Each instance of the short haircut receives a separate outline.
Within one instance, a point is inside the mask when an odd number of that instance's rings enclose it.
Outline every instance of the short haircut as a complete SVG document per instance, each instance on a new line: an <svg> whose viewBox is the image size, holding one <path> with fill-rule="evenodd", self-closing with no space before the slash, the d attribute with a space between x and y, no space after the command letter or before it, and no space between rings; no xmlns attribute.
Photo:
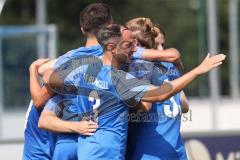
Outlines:
<svg viewBox="0 0 240 160"><path fill-rule="evenodd" d="M89 5L85 8L83 10L80 14L80 25L83 29L86 34L90 33L95 35L98 33L99 29L112 23L112 19L110 7L106 4L102 3L94 3Z"/></svg>
<svg viewBox="0 0 240 160"><path fill-rule="evenodd" d="M111 43L116 44L120 41L122 35L121 30L121 25L117 24L112 24L102 28L97 35L97 38L99 42L104 49L105 51L107 44Z"/></svg>

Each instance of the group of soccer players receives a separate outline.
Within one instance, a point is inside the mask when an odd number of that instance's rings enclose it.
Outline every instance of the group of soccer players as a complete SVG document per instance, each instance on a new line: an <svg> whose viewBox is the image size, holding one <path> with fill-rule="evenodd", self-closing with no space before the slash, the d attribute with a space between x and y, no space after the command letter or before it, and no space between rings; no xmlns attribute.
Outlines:
<svg viewBox="0 0 240 160"><path fill-rule="evenodd" d="M181 75L180 53L174 48L164 49L164 33L161 27L157 26L149 18L135 18L122 25L113 23L110 9L108 5L101 3L93 3L86 7L80 14L80 22L81 30L86 38L85 46L70 51L55 60L40 59L32 63L29 69L30 75L30 90L32 99L26 117L25 139L23 155L23 160L42 159L71 160L77 159L84 160L122 160L126 159L133 160L143 159L147 160L164 159L175 160L179 159L183 160L187 159L180 132L181 113L188 110L187 100L182 90L196 78L201 75L220 65L225 58L225 55L207 56L201 64L186 74ZM42 85L39 80L40 75L44 81Z"/></svg>

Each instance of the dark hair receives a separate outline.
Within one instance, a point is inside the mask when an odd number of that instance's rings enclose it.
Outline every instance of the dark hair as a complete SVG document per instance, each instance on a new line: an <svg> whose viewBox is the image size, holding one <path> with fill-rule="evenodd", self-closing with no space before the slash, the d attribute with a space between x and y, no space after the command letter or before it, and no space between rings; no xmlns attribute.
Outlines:
<svg viewBox="0 0 240 160"><path fill-rule="evenodd" d="M158 35L160 32L165 38L165 32L163 28L160 24L154 24L154 27Z"/></svg>
<svg viewBox="0 0 240 160"><path fill-rule="evenodd" d="M91 33L95 35L98 33L99 29L105 26L110 24L112 21L111 11L109 6L107 4L101 3L94 3L89 5L85 8L83 10L80 14L80 25L86 33Z"/></svg>
<svg viewBox="0 0 240 160"><path fill-rule="evenodd" d="M112 24L110 25L109 25L100 29L99 33L97 34L97 38L99 42L104 49L104 50L106 49L106 45L110 43L118 44L117 43L119 42L122 35L121 32L121 25L117 24Z"/></svg>
<svg viewBox="0 0 240 160"><path fill-rule="evenodd" d="M163 28L158 24L154 24L154 29L158 36L159 34L163 35L164 39L165 37L165 32ZM159 44L158 41L157 43L155 39L155 44L153 48L156 49L157 49Z"/></svg>
<svg viewBox="0 0 240 160"><path fill-rule="evenodd" d="M164 30L162 26L158 24L154 24L155 32L156 30L157 34L162 34L165 38L165 34L166 35ZM181 60L179 61L178 62L174 64L178 69L180 72L181 73L185 72L184 71L184 66ZM153 48L157 48L157 45L159 44L155 43L155 47Z"/></svg>

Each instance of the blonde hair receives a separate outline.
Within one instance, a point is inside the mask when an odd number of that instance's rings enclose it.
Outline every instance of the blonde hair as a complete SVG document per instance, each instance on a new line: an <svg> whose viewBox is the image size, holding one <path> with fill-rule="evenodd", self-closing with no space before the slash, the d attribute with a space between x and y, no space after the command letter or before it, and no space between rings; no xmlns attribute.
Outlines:
<svg viewBox="0 0 240 160"><path fill-rule="evenodd" d="M154 26L153 22L148 18L142 17L138 17L140 18L135 18L131 20L130 20L125 24L127 28L131 30L133 33L133 34L141 45L142 47L149 48L153 48L155 44L154 38L158 35L155 27Z"/></svg>

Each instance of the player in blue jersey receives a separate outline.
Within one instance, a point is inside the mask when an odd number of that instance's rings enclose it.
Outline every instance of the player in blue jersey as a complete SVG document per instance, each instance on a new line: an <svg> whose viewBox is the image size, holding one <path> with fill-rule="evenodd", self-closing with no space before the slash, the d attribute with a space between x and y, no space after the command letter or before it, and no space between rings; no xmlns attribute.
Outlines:
<svg viewBox="0 0 240 160"><path fill-rule="evenodd" d="M74 65L77 61L80 64L91 59L96 59L96 57L84 57L78 56L75 60L71 60L64 65L55 70L51 75L48 83L52 89L62 94L68 94L86 96L89 100L89 104L86 106L79 106L79 117L82 117L92 119L98 122L99 127L95 133L91 136L79 136L77 145L85 147L78 147L78 158L84 160L111 159L125 159L125 150L127 130L127 126L128 106L135 106L140 99L143 102L153 102L162 101L167 99L181 90L193 81L197 77L220 65L225 58L225 55L219 55L211 57L207 56L203 62L196 68L179 78L170 82L162 84L161 86L154 86L145 81L142 81L123 71L119 70L122 64L130 62L132 54L136 49L134 38L131 31L119 25L114 24L104 28L100 31L98 39L104 49L104 53L101 60L96 61L97 65L91 64L90 70L94 71L97 70L94 75L88 75L89 65L78 66ZM73 70L69 70L66 66L72 65ZM81 113L82 108L86 108L86 112ZM98 63L101 62L103 66L100 69Z"/></svg>
<svg viewBox="0 0 240 160"><path fill-rule="evenodd" d="M91 48L91 45L97 45L98 43L97 41L91 33L90 36L89 36L89 32L93 29L90 29L94 27L96 28L102 25L105 25L111 22L110 21L106 22L105 23L106 19L101 15L103 13L98 13L94 15L94 10L90 9L87 7L89 9L83 10L83 14L85 10L85 18L86 17L88 17L89 21L85 23L81 23L82 27L82 31L89 37L88 40L86 44L86 46L87 50L83 51L84 48L74 50L66 54L60 58L59 58L55 64L55 66L63 63L67 60L72 58L80 53L87 55L94 55L98 56L102 54L101 51L95 54L93 49L100 50L102 49L98 46L95 46ZM42 115L42 117L39 122L39 126L44 129L47 129L52 131L56 131L60 132L59 128L58 128L54 126L61 122L54 122L56 121L60 121L56 116L54 113L45 111ZM179 54L177 50L172 48L173 49L169 49L169 54L164 54L155 50L146 50L144 54L142 55L147 55L143 58L150 59L164 59L167 61L174 61L178 58ZM83 100L78 103L75 101L79 101L75 99L76 100L71 102L71 107L67 106L64 107L67 108L71 108L65 112L63 113L68 113L68 114L67 118L66 116L60 117L66 120L80 120L76 118L76 107L77 105L81 105L81 103L85 103L85 101ZM36 92L37 94L35 97L34 101L38 104L44 104L47 98L51 96L48 96L44 94L49 94L47 88L42 88L43 92ZM58 136L58 137L62 137L57 141L66 142L70 140L64 141L67 139L72 139L71 142L75 143L76 141L76 133L75 135L71 134L70 136L66 136L66 134ZM91 26L91 22L90 20L94 21L94 17L96 17L96 19L101 20L101 24L95 25L96 26ZM55 155L62 157L62 155L57 153L62 153L64 152L56 152L56 153ZM150 54L156 52L160 54L152 54L153 56ZM93 33L95 34L95 33L97 29L94 29ZM45 121L49 121L46 124ZM58 147L60 143L58 143L57 147ZM57 156L54 156L54 158L57 157ZM91 5L89 6L93 6L95 5ZM75 146L77 145L73 145L71 146ZM72 144L67 143L70 145ZM84 52L86 53L81 53ZM167 55L169 56L164 56ZM72 147L75 148L77 147ZM66 155L68 154L63 154ZM85 19L86 22L86 18Z"/></svg>
<svg viewBox="0 0 240 160"><path fill-rule="evenodd" d="M142 79L147 80L150 82L152 81L152 77L155 63L151 61L147 61L140 59L144 50L151 48L157 48L157 49L162 50L162 44L164 43L163 34L158 34L159 29L157 31L155 27L154 29L154 25L152 22L149 18L141 17L140 18L136 18L129 21L126 24L127 27L132 30L138 41L138 47L137 51L133 54L132 63L131 63L129 68L129 72L138 78ZM135 159L131 157L133 152L134 152L136 143L138 140L136 135L139 131L138 132L139 123L135 123L135 121L139 121L140 117L136 118L131 120L133 121L129 123L129 130L127 152L127 159ZM159 46L155 47L155 39L159 40ZM140 114L134 110L131 114L136 115ZM187 105L184 106L184 110L186 113L187 109ZM180 60L179 60L175 62L174 66L178 64ZM146 117L149 115L143 115L142 118ZM162 62L163 64L167 64L167 62ZM183 92L183 97L185 101L185 98L184 94ZM150 103L149 105L149 109L151 107ZM149 114L154 116L152 113ZM171 64L169 63L168 67Z"/></svg>
<svg viewBox="0 0 240 160"><path fill-rule="evenodd" d="M25 139L24 143L23 160L36 160L40 158L44 160L48 160L52 159L55 143L55 138L53 134L44 130L39 129L37 124L41 113L41 111L37 110L34 106L32 100L29 105L29 106L26 119L26 124L24 132L24 139Z"/></svg>
<svg viewBox="0 0 240 160"><path fill-rule="evenodd" d="M102 56L102 49L94 36L101 26L107 25L112 23L112 19L109 8L107 5L100 3L96 3L90 5L84 9L81 13L80 18L81 29L86 37L87 37L87 41L85 47L81 47L77 49L70 51L66 54L57 59L55 63L53 69L70 59L72 59L76 56L81 55L89 55ZM42 115L39 121L39 127L53 131L62 132L57 135L57 141L53 159L77 159L77 136L80 132L77 132L78 134L73 130L69 130L66 132L75 132L71 134L64 133L67 131L60 129L62 130L57 129L60 120L62 125L67 123L64 121L74 121L76 117L74 113L76 113L75 106L80 105L76 97L70 96L63 96L63 99L69 101L66 103L64 103L63 111L62 120L57 117L53 112L45 110ZM96 130L96 123L90 122L90 133L84 133L84 135L89 135ZM45 99L40 96L36 97L41 101L41 103L45 103ZM38 93L45 95L44 89L41 89ZM44 74L48 74L49 70L47 70ZM74 124L79 125L79 122ZM79 128L77 125L75 128ZM45 89L48 91L48 88Z"/></svg>
<svg viewBox="0 0 240 160"><path fill-rule="evenodd" d="M54 68L56 68L67 61L73 59L78 56L84 55L86 56L90 55L97 56L102 56L102 49L97 40L95 35L101 27L112 23L112 19L109 8L106 4L96 3L88 6L81 12L80 17L81 30L87 38L85 46L69 52L69 53L58 59ZM54 155L52 159L77 159L77 140L78 134L73 134L59 133L58 136ZM82 101L79 101L79 97L75 96L67 95L63 95L62 98L64 101L63 115L60 118L66 121L80 121L77 115L77 106L86 102ZM39 124L40 128L53 130L52 123L55 123L53 118L57 118L58 115L51 111L45 110L42 115L40 119ZM94 132L96 128L90 128L90 131ZM52 120L51 122L49 121L50 117ZM93 124L90 120L89 122ZM46 80L46 78L43 79ZM83 134L86 135L88 134Z"/></svg>
<svg viewBox="0 0 240 160"><path fill-rule="evenodd" d="M163 29L159 24L155 24L154 27L156 34L157 32L157 37L155 39L155 47L153 47L159 50L164 50L165 48L165 33ZM182 91L180 95L181 99L181 107L182 113L187 113L189 110L189 105L188 100L184 92ZM174 64L179 72L181 73L179 74L182 74L184 69L182 61L179 59L176 64L175 62Z"/></svg>
<svg viewBox="0 0 240 160"><path fill-rule="evenodd" d="M183 92L182 93L178 93L169 99L163 102L158 102L153 104L152 109L147 113L141 115L147 117L144 122L140 122L132 124L135 130L132 129L130 135L129 140L131 143L129 148L132 152L129 152L128 159L149 159L168 159L175 160L180 159L184 160L187 159L183 143L181 137L180 133L181 115L182 111L181 107L182 105L185 113L188 109L188 105L186 102L186 98ZM151 80L152 84L156 85L160 85L165 81L170 81L179 78L180 74L175 64L164 62L155 62L155 68L151 74L153 75ZM158 34L155 39L155 42L157 42L156 48L162 50L164 46L164 35L159 28L154 27L155 30ZM134 27L136 27L136 23L143 20L140 17L139 19L135 19L131 22L130 27L134 24ZM138 34L143 34L147 31L145 28L144 32L138 32ZM144 74L141 75L134 73L141 78L143 78ZM148 23L148 26L152 27L154 25ZM143 28L139 25L139 29ZM150 147L142 147L145 145ZM136 70L136 67L131 70ZM137 73L139 72L137 67Z"/></svg>
<svg viewBox="0 0 240 160"><path fill-rule="evenodd" d="M38 106L37 106L31 101L29 105L28 110L26 116L26 121L24 133L24 144L23 157L21 157L25 160L32 160L39 159L48 160L52 159L55 143L55 139L56 139L55 135L47 131L39 129L38 126L38 122L40 115L42 111L42 107ZM46 62L48 60L39 60L31 64L29 71L30 73L30 77L33 75L37 74L37 72L36 68L37 68ZM32 83L36 80L38 84L38 77L35 79L30 79L30 83Z"/></svg>
<svg viewBox="0 0 240 160"><path fill-rule="evenodd" d="M29 106L26 120L26 124L24 134L25 141L24 144L23 158L24 160L31 159L52 159L53 154L55 146L56 138L56 134L38 128L38 124L40 115L41 115L42 109L41 107L37 108L34 105L32 101L31 102ZM93 131L89 132L89 128L95 127L95 129L97 128L97 124L96 123L88 122L67 123L63 122L59 119L56 120L53 126L54 131L65 132L66 132L66 127L69 131L68 132L74 132L80 134L85 134L87 135L92 134ZM34 83L34 87L29 87L33 90L36 90L41 87L38 81L38 75L37 71L40 66L48 60L42 59L40 59L36 61L30 66L30 83ZM33 91L30 93L34 93Z"/></svg>
<svg viewBox="0 0 240 160"><path fill-rule="evenodd" d="M57 132L66 132L66 127L63 126L65 125L61 125L62 128L59 128L59 124L66 124L62 121L53 114L50 112L44 112L42 117L40 120L39 126L44 129L46 129ZM46 87L41 88L39 87L34 84L38 84L37 79L38 78L35 78L32 84L36 86L31 88L33 88L32 94L33 100L35 104L35 106L42 107L45 103L47 99L52 96L53 93L46 88ZM104 13L100 13L94 14L94 10L90 8L85 14L86 19L85 17L84 19L82 15L82 21L88 19L92 19L90 20L85 23L81 23L83 33L84 32L89 32L92 26L93 29L91 20L99 19L101 20L101 23L97 25L97 28L102 25L105 25L109 23L109 21L106 22L107 18L102 15ZM146 50L146 53L144 53L145 57L143 58L150 59L164 59L167 61L174 61L178 59L179 55L178 51L175 49L170 49L168 54L164 54L160 52L157 53L159 54L152 54L153 55L152 57L151 53L157 52L153 50ZM94 36L85 35L89 36L86 45L87 49L84 54L90 54L98 56L102 54L103 53L99 52L95 54L94 52L96 52L102 49L98 46L94 45L98 45L98 43ZM45 66L40 68L41 72L41 73L46 69L44 68L52 67L58 65L62 63L68 59L70 59L74 56L76 52L82 52L84 48L74 50L68 53L61 57L57 60L57 64L56 61L52 61L47 64L49 65L43 65ZM97 4L91 4L92 8L97 8ZM64 116L65 120L70 120L69 117ZM35 74L36 69L34 69L33 74L34 72L34 76L38 76ZM72 109L70 113L77 110ZM38 117L34 118L37 119L35 122L38 122ZM77 103L72 103L72 105L77 105ZM76 130L79 132L76 132L81 134L81 130L80 131ZM108 11L107 14L110 15L110 11ZM25 140L29 139L26 136ZM92 45L96 47L91 48ZM92 134L90 133L83 133L86 134ZM49 121L46 124L45 121ZM35 124L35 129L37 124L33 123ZM64 137L65 140L68 137ZM81 127L76 128L81 129ZM70 131L68 130L68 132L72 132ZM72 117L71 115L68 116ZM79 102L78 105L80 105ZM96 17L95 19L93 18ZM164 56L167 55L169 56ZM85 102L80 102L83 103ZM92 124L87 124L90 125Z"/></svg>
<svg viewBox="0 0 240 160"><path fill-rule="evenodd" d="M55 121L58 117L62 119L62 122L69 123L69 121L72 121L72 125L73 124L77 125L81 119L78 118L77 110L77 106L85 102L83 101L79 101L79 98L75 96L64 94L66 95L62 95L63 105L62 110L63 110L61 115L59 115L52 111L47 109L49 105L47 102L46 108L43 112L40 118L39 123L39 127L45 129L51 130L52 131L56 131L56 129L52 126L56 123ZM61 158L66 159L77 159L77 140L78 134L82 134L78 132L70 133L74 131L75 130L69 130L70 134L62 131L58 131L57 137L57 141L54 154L53 159L57 159ZM90 47L81 47L78 49L71 51L66 58L60 60L63 61L67 61L72 59L80 55L89 55L87 54L98 56L96 55L102 54L102 50L101 46L94 46ZM89 135L96 130L96 123L90 121L86 121L93 125L89 127L89 133L85 133L81 135ZM49 100L55 102L51 99L55 99L55 97L54 97ZM54 106L54 102L49 104Z"/></svg>
<svg viewBox="0 0 240 160"><path fill-rule="evenodd" d="M55 144L50 142L51 138L52 137L48 136L49 132L38 129L38 123L39 117L42 111L42 108L47 100L52 96L53 96L53 92L46 87L48 86L41 87L38 80L38 68L41 67L39 63L43 63L47 60L38 60L31 65L30 74L30 82L31 94L33 101L29 107L29 111L31 111L26 114L28 115L27 120L26 128L24 133L25 141L24 146L23 159L31 159L31 157L38 159L52 159L53 151ZM60 119L51 115L48 120L50 120L51 129L50 130L59 132L72 132L80 134L84 134L88 135L92 133L94 130L89 131L89 127L92 128L93 124L92 122L82 122L76 123L71 127L64 125L66 123ZM88 16L88 20L90 17L93 21L97 19L100 22L96 28L102 25L106 25L111 22L111 14L108 6L104 4L98 4L92 4L92 8L96 8L99 13L93 14ZM93 54L100 55L102 54L102 50L95 39L92 37L87 35L88 39L86 43L86 47L90 47L88 48L89 54ZM42 73L48 68L59 65L59 63L63 63L63 59L68 59L73 54L71 53L76 52L79 50L75 50L68 53L58 59L57 64L56 61L50 61L40 69L40 73ZM81 24L81 27L88 31L93 27L91 23L86 24ZM100 7L106 10L102 13L103 10L99 10ZM95 130L97 125L94 122ZM44 124L40 123L40 126L44 126ZM94 13L94 9L92 12ZM66 127L68 130L66 131ZM93 49L93 51L90 50Z"/></svg>

